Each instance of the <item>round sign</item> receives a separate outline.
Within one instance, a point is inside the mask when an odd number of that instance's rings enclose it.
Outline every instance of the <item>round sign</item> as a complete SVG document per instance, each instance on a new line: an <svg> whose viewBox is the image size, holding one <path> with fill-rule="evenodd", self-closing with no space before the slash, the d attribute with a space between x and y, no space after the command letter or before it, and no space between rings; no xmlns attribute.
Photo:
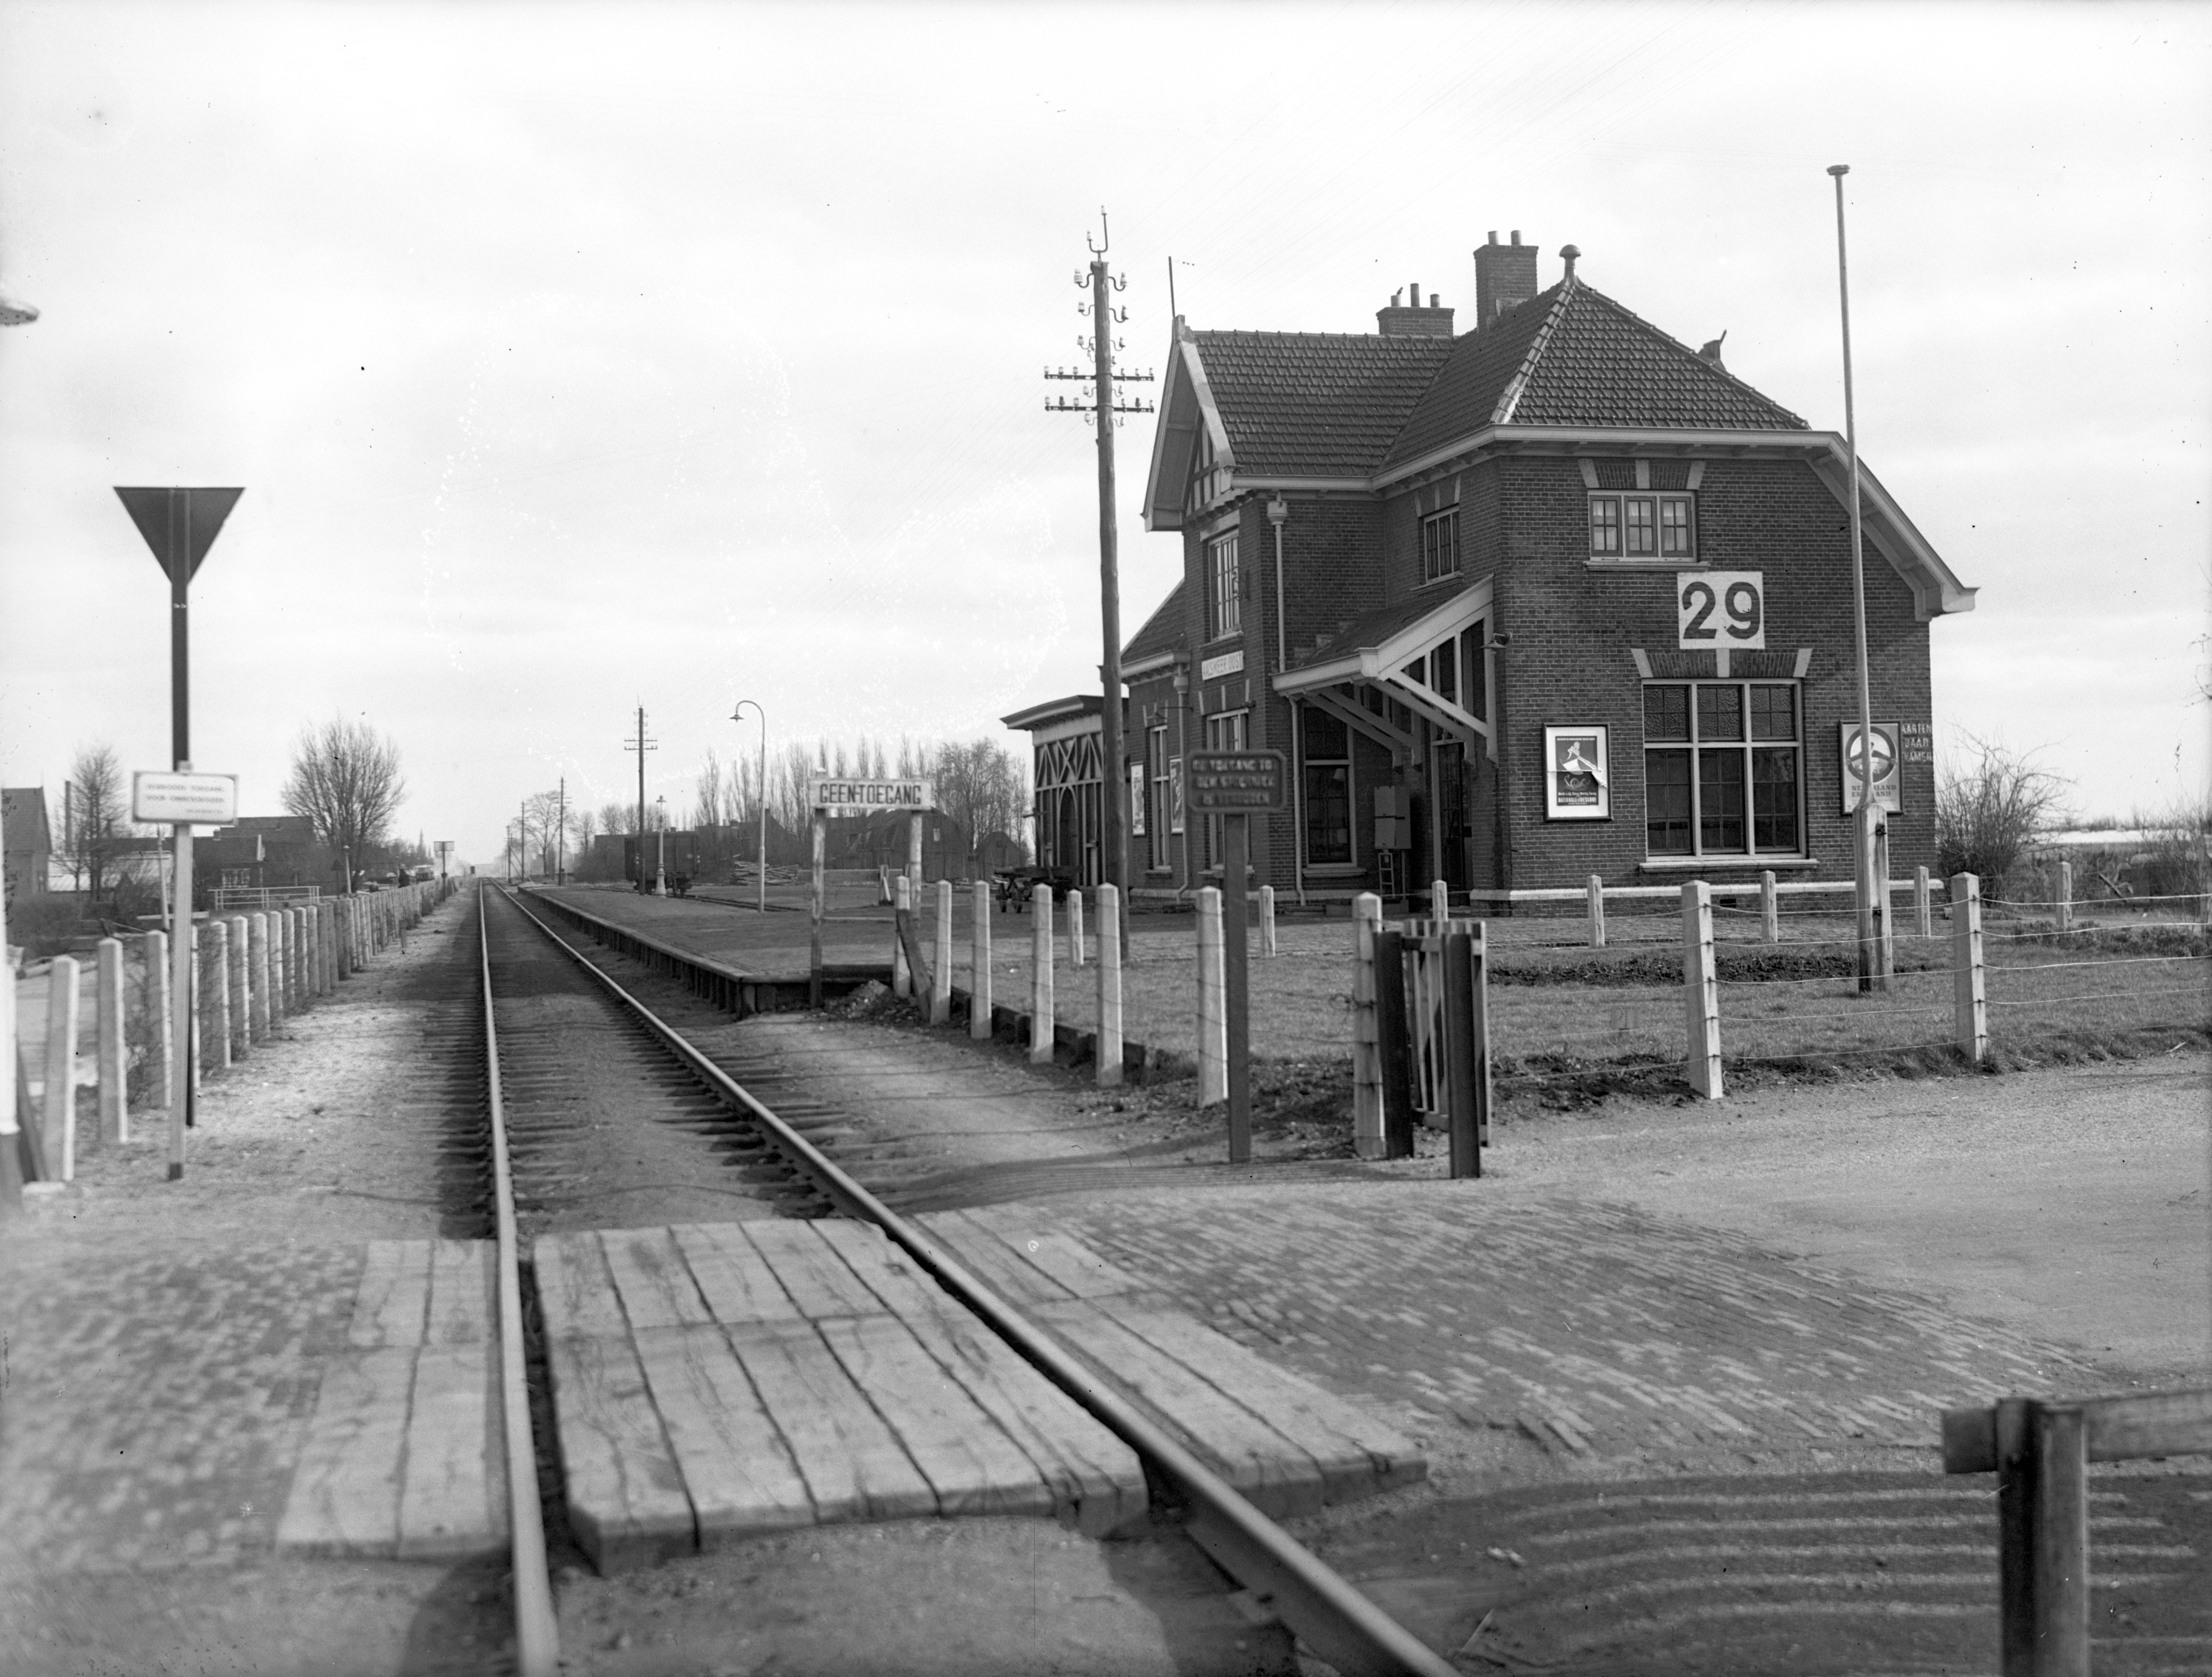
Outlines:
<svg viewBox="0 0 2212 1677"><path fill-rule="evenodd" d="M1881 730L1876 728L1872 736L1871 765L1875 784L1878 786L1891 776L1894 767L1894 753L1891 742ZM1846 737L1844 756L1846 771L1854 781L1861 780L1863 758L1862 733L1858 728L1851 728Z"/></svg>

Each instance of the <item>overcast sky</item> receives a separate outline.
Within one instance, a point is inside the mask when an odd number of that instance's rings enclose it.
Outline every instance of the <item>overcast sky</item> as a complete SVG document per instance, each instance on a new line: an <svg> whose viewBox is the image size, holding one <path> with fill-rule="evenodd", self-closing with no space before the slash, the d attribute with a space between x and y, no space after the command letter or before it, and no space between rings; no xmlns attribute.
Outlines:
<svg viewBox="0 0 2212 1677"><path fill-rule="evenodd" d="M757 750L757 727L726 720L741 696L766 705L772 744L822 735L976 736L1015 708L1097 684L1095 453L1079 419L1043 413L1042 366L1077 359L1074 273L1108 206L1132 365L1158 367L1170 338L1169 260L1193 325L1358 331L1409 282L1472 306L1472 249L1493 228L1540 243L1547 286L1570 240L1588 281L1692 345L1726 331L1729 368L1823 428L1843 425L1830 162L1848 161L1858 419L1863 453L1980 603L1933 626L1938 737L1992 736L2074 778L2082 812L2119 814L2206 787L2212 708L2192 702L2207 625L2212 12L2203 7L1701 4L1139 6L114 5L0 3L0 293L43 313L0 342L0 782L58 788L77 743L112 741L131 768L167 766L166 586L111 486L241 483L246 491L193 589L194 758L240 776L244 810L272 812L299 729L334 715L364 717L399 743L410 787L401 826L488 862L518 801L562 777L586 804L635 795L624 738L641 702L656 739L648 791L686 805L702 754ZM1119 434L1123 623L1133 633L1180 567L1178 538L1141 531L1148 416Z"/></svg>

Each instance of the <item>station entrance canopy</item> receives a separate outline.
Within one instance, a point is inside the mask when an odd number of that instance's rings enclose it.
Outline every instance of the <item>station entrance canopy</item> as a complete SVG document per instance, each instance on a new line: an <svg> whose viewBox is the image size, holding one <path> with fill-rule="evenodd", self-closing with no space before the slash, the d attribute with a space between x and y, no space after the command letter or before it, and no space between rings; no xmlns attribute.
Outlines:
<svg viewBox="0 0 2212 1677"><path fill-rule="evenodd" d="M1307 660L1276 678L1277 692L1300 699L1387 747L1399 764L1413 763L1418 756L1413 737L1393 719L1392 705L1401 707L1443 733L1495 759L1490 717L1494 714L1494 679L1488 652L1492 587L1486 578L1440 604L1408 600L1351 622ZM1370 701L1386 701L1379 712Z"/></svg>

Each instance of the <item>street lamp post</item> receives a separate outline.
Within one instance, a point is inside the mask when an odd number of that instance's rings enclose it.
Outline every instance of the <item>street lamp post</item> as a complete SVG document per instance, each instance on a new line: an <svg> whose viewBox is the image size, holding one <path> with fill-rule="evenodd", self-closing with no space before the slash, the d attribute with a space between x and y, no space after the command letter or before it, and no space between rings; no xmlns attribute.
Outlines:
<svg viewBox="0 0 2212 1677"><path fill-rule="evenodd" d="M656 866L653 895L665 897L666 894L665 871L665 838L666 826L665 794L655 797Z"/></svg>
<svg viewBox="0 0 2212 1677"><path fill-rule="evenodd" d="M757 909L764 915L765 910L766 845L766 722L764 708L754 701L741 698L730 719L738 722L744 708L750 705L760 717L761 739L757 788L759 838L758 842L757 890Z"/></svg>

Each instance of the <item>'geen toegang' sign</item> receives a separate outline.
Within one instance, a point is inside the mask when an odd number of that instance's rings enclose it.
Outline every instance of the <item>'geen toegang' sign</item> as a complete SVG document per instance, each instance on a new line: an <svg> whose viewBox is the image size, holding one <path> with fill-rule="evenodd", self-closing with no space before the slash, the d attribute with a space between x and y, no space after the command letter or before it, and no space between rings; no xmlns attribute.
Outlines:
<svg viewBox="0 0 2212 1677"><path fill-rule="evenodd" d="M808 781L808 800L810 808L835 815L903 810L933 810L933 785L928 778L881 780L847 780L813 778Z"/></svg>
<svg viewBox="0 0 2212 1677"><path fill-rule="evenodd" d="M1677 572L1678 646L1680 649L1764 649L1765 643L1762 573L1749 571Z"/></svg>
<svg viewBox="0 0 2212 1677"><path fill-rule="evenodd" d="M1286 807L1286 772L1284 754L1274 750L1194 751L1188 759L1189 809L1199 814L1242 814L1273 812Z"/></svg>
<svg viewBox="0 0 2212 1677"><path fill-rule="evenodd" d="M236 776L224 774L136 771L132 781L132 820L147 823L182 823L214 826L226 825L236 821Z"/></svg>

